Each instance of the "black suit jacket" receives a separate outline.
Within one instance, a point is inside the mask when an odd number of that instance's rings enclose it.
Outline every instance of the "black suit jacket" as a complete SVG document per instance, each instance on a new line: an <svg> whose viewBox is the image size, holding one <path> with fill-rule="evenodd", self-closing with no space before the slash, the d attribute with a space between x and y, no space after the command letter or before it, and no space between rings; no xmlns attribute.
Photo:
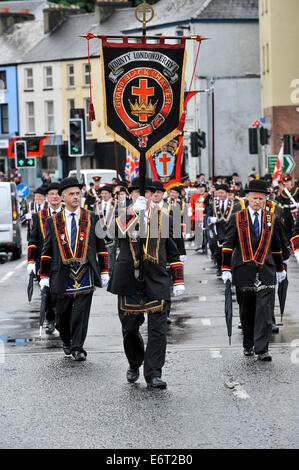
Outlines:
<svg viewBox="0 0 299 470"><path fill-rule="evenodd" d="M274 226L271 240L263 266L259 266L253 261L247 262L243 262L240 240L237 227L236 216L232 216L230 221L226 235L226 239L223 246L224 251L226 247L233 250L231 264L232 268L233 284L240 287L253 287L255 283L257 273L259 273L259 278L263 285L276 285L276 271L283 270L282 255L273 255L273 253L281 253L281 243L279 235L279 224L276 218L274 220ZM255 253L259 245L251 219L249 212L248 214L251 242L253 253Z"/></svg>
<svg viewBox="0 0 299 470"><path fill-rule="evenodd" d="M50 274L50 289L53 294L62 294L66 291L70 270L70 265L63 263L60 252L52 218L52 217L47 219L46 225L45 238L41 256L51 257L50 266L45 265L48 263L41 262L41 277L49 272ZM95 283L97 286L101 286L100 272L105 268L102 257L97 254L106 252L104 241L96 236L95 231L95 225L97 221L97 218L94 213L91 213L91 225L89 234L86 261L89 263L93 270L95 278Z"/></svg>
<svg viewBox="0 0 299 470"><path fill-rule="evenodd" d="M180 263L179 254L176 244L172 237L172 226L168 219L168 215L163 213L162 218L162 227L170 226L169 236L163 238L163 234L161 234L158 254L159 263L155 263L148 260L144 260L144 274L145 294L152 299L161 299L170 300L170 285L171 281L166 268L167 263ZM119 254L114 266L113 273L108 285L108 291L114 294L123 295L131 295L136 293L137 289L133 259L130 247L129 236L127 233L124 237L119 237Z"/></svg>

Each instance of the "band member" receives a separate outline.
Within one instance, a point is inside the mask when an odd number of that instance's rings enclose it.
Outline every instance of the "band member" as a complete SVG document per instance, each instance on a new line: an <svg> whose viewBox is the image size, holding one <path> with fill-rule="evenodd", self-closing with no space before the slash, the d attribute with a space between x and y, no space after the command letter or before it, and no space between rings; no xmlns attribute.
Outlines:
<svg viewBox="0 0 299 470"><path fill-rule="evenodd" d="M49 288L55 297L55 308L58 322L57 326L63 343L64 353L68 356L72 355L76 361L84 361L87 354L83 347L86 338L92 297L95 286L105 286L109 281L107 255L103 240L97 237L95 233L96 218L95 214L80 207L80 191L82 186L76 178L70 177L62 180L59 191L65 203L65 209L46 220L45 239L41 256L40 279L40 289Z"/></svg>
<svg viewBox="0 0 299 470"><path fill-rule="evenodd" d="M34 192L34 201L30 201L28 208L28 212L22 216L20 220L21 224L26 224L27 221L27 241L29 241L30 236L30 232L32 229L32 214L39 212L39 211L47 208L48 204L45 196L46 192L44 187L38 187Z"/></svg>
<svg viewBox="0 0 299 470"><path fill-rule="evenodd" d="M299 263L299 212L298 210L293 236L291 239L291 243L297 263Z"/></svg>
<svg viewBox="0 0 299 470"><path fill-rule="evenodd" d="M139 184L139 178L135 178L129 188L133 201L133 206L116 219L119 232L120 251L108 287L108 291L118 295L119 316L122 326L124 348L129 364L127 375L128 382L133 383L139 379L139 369L144 361L144 376L148 386L155 388L164 388L168 385L161 378L163 365L165 361L166 347L167 315L165 301L170 301L170 281L166 267L167 262L170 264L173 276L173 295L180 295L184 293L183 264L179 259L179 254L170 232L169 227L169 216L162 211L150 205L152 193L156 189L148 177L145 182L145 197L140 197ZM144 315L147 311L148 315L148 340L146 349L144 352L144 343L139 330L144 321ZM141 234L144 248L141 254ZM143 259L142 270L140 264L140 255ZM140 280L140 270L144 278ZM144 217L140 218L140 213L144 214Z"/></svg>
<svg viewBox="0 0 299 470"><path fill-rule="evenodd" d="M227 185L223 184L219 184L217 187L217 195L209 205L206 211L208 226L212 232L212 236L214 243L214 258L216 262L217 270L217 276L220 277L222 273L221 269L222 261L222 249L226 234L227 225L233 212L236 210L234 202L228 197L229 193L229 189Z"/></svg>
<svg viewBox="0 0 299 470"><path fill-rule="evenodd" d="M283 217L285 222L285 226L287 234L289 240L292 238L297 212L299 197L299 187L293 187L292 180L292 176L285 176L282 181L283 185L283 189L279 191L277 196L277 200L281 205L283 209Z"/></svg>
<svg viewBox="0 0 299 470"><path fill-rule="evenodd" d="M59 187L59 183L52 183L45 189L48 202L48 207L36 213L32 213L32 231L31 229L28 245L27 271L29 275L33 273L39 277L41 254L45 236L45 230L46 220L57 213L61 210L61 197L58 193ZM55 314L51 297L49 295L46 315L47 325L45 331L48 334L52 334L55 329Z"/></svg>
<svg viewBox="0 0 299 470"><path fill-rule="evenodd" d="M278 224L274 213L263 209L268 191L266 182L261 180L252 180L246 190L249 207L236 213L231 219L227 232L226 239L223 245L222 278L224 282L231 281L239 288L239 296L240 314L243 332L243 338L244 356L251 356L255 354L260 361L271 361L272 358L268 351L268 346L272 332L272 307L273 291L277 282L283 281L287 275L284 268Z"/></svg>
<svg viewBox="0 0 299 470"><path fill-rule="evenodd" d="M93 176L94 186L87 192L84 205L85 209L89 210L94 211L96 203L100 202L101 190L100 183L101 177L99 176Z"/></svg>

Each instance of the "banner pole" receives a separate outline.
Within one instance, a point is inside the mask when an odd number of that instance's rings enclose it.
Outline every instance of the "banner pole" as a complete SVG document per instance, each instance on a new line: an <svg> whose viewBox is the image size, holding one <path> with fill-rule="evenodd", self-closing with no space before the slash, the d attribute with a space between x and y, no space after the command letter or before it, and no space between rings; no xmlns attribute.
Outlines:
<svg viewBox="0 0 299 470"><path fill-rule="evenodd" d="M145 237L144 239L145 231L145 217L144 211L140 211L139 216L139 229L140 237L139 260L139 275L137 281L137 294L144 294L144 264L143 262ZM145 196L145 189L146 167L146 153L145 149L140 149L139 170L139 182L140 196Z"/></svg>

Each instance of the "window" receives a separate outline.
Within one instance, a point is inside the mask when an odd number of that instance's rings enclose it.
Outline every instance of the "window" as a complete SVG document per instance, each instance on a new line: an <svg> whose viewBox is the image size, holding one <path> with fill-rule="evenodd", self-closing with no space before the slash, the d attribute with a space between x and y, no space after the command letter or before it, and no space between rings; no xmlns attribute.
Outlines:
<svg viewBox="0 0 299 470"><path fill-rule="evenodd" d="M25 90L32 90L34 85L33 78L33 69L31 68L25 68Z"/></svg>
<svg viewBox="0 0 299 470"><path fill-rule="evenodd" d="M8 110L8 104L2 104L1 107L1 130L2 134L9 134L9 129Z"/></svg>
<svg viewBox="0 0 299 470"><path fill-rule="evenodd" d="M91 133L92 131L91 121L89 121L89 112L90 98L86 98L85 101L85 125L86 133Z"/></svg>
<svg viewBox="0 0 299 470"><path fill-rule="evenodd" d="M6 90L7 88L6 75L6 71L0 71L0 90Z"/></svg>
<svg viewBox="0 0 299 470"><path fill-rule="evenodd" d="M27 129L27 133L35 133L35 123L34 106L34 102L26 102L26 117Z"/></svg>
<svg viewBox="0 0 299 470"><path fill-rule="evenodd" d="M44 88L46 89L53 88L53 79L52 68L51 66L48 66L44 67Z"/></svg>
<svg viewBox="0 0 299 470"><path fill-rule="evenodd" d="M89 68L88 63L86 64L84 64L84 81L83 79L84 86L89 86L90 81L89 78Z"/></svg>
<svg viewBox="0 0 299 470"><path fill-rule="evenodd" d="M70 113L71 109L75 108L75 100L73 99L68 99L68 114L69 118L71 117Z"/></svg>
<svg viewBox="0 0 299 470"><path fill-rule="evenodd" d="M74 87L75 85L74 68L75 67L71 64L67 66L68 74L68 87Z"/></svg>
<svg viewBox="0 0 299 470"><path fill-rule="evenodd" d="M45 116L46 128L46 132L54 132L54 102L52 101L45 101Z"/></svg>

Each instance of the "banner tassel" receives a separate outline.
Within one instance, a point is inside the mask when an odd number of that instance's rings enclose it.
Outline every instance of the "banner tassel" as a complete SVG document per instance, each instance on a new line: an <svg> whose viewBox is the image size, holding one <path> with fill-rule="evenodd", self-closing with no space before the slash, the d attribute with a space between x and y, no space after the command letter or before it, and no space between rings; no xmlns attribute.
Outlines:
<svg viewBox="0 0 299 470"><path fill-rule="evenodd" d="M95 115L94 106L92 101L91 82L91 74L90 55L89 44L89 40L93 38L95 36L91 33L88 33L86 36L88 47L88 59L89 77L89 81L90 95L89 114L89 121L94 121L95 119Z"/></svg>

